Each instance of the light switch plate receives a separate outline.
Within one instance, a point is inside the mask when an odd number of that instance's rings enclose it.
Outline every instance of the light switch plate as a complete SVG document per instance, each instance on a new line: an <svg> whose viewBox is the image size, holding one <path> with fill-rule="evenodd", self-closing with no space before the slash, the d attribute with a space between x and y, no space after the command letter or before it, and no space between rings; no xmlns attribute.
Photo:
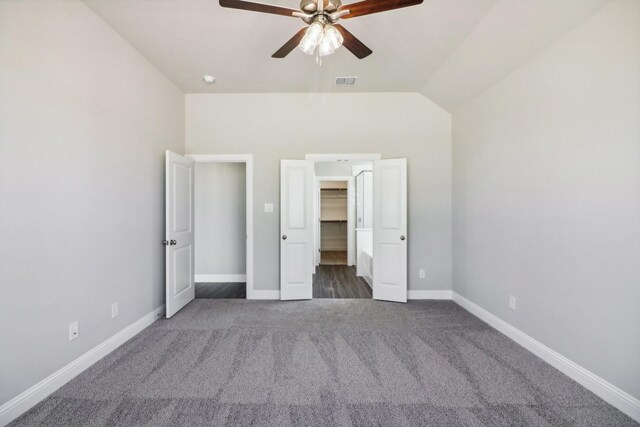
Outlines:
<svg viewBox="0 0 640 427"><path fill-rule="evenodd" d="M265 203L264 208L264 212L268 213L272 213L274 208L272 203Z"/></svg>

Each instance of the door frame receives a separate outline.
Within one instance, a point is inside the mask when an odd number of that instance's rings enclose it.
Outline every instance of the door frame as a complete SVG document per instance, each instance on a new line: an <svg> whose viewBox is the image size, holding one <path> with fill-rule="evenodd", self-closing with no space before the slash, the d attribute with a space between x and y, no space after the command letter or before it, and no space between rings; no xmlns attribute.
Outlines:
<svg viewBox="0 0 640 427"><path fill-rule="evenodd" d="M246 299L255 299L254 288L254 253L253 206L253 154L188 154L184 156L193 160L197 163L245 163L246 185L246 205L245 207L246 215Z"/></svg>
<svg viewBox="0 0 640 427"><path fill-rule="evenodd" d="M322 162L343 161L347 160L360 161L366 161L381 160L381 154L377 153L344 153L342 154L305 154L305 160L310 160L316 162Z"/></svg>
<svg viewBox="0 0 640 427"><path fill-rule="evenodd" d="M355 204L355 176L316 176L314 194L314 217L315 263L314 268L320 264L320 246L321 232L319 223L321 211L320 200L320 190L321 182L326 181L343 181L347 183L347 254L347 265L350 266L356 265L355 258Z"/></svg>
<svg viewBox="0 0 640 427"><path fill-rule="evenodd" d="M382 158L381 153L310 153L305 155L304 159L312 161L315 163L322 162L357 161L368 161L381 160ZM314 193L314 213L317 213L317 217L319 217L319 207L317 197L317 193ZM316 267L316 259L319 255L316 253L314 257L314 272ZM314 233L314 240L317 239L318 232L317 229ZM318 241L315 246L318 251L319 243ZM356 252L354 249L353 256L355 257ZM317 228L317 224L314 224L314 228ZM354 260L354 266L358 261ZM353 245L355 246L355 235ZM328 177L323 177L321 178L325 179ZM353 192L355 194L355 187ZM353 223L355 229L355 222L354 224Z"/></svg>

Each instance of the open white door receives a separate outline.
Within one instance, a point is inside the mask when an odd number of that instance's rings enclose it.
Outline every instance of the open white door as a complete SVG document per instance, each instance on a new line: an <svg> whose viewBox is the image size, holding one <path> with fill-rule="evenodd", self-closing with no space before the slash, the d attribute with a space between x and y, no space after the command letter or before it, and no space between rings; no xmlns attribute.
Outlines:
<svg viewBox="0 0 640 427"><path fill-rule="evenodd" d="M166 194L165 198L166 208L165 216L166 238L164 243L166 247L166 317L169 318L195 298L194 275L194 180L194 161L167 150L166 155Z"/></svg>
<svg viewBox="0 0 640 427"><path fill-rule="evenodd" d="M373 176L373 299L401 302L407 302L407 170L406 159L374 160Z"/></svg>
<svg viewBox="0 0 640 427"><path fill-rule="evenodd" d="M280 211L281 225L281 246L280 257L281 261L280 278L280 294L281 300L288 300L311 299L314 261L314 232L313 215L314 179L314 162L303 160L281 160L281 207Z"/></svg>
<svg viewBox="0 0 640 427"><path fill-rule="evenodd" d="M316 267L320 265L321 259L321 224L320 220L321 204L321 195L320 182L315 179L315 169L314 171L314 215L313 213L314 230L314 275L316 271Z"/></svg>

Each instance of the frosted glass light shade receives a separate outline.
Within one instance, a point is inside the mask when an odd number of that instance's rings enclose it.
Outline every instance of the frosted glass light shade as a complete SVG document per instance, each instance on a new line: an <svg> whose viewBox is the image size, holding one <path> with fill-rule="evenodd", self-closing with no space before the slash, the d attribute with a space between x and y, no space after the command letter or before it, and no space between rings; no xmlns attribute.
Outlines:
<svg viewBox="0 0 640 427"><path fill-rule="evenodd" d="M316 45L312 43L312 41L306 38L303 38L298 46L298 48L308 55L313 55Z"/></svg>
<svg viewBox="0 0 640 427"><path fill-rule="evenodd" d="M329 46L332 50L336 50L341 46L344 41L343 37L337 29L333 25L327 24L324 29L324 40L326 40Z"/></svg>
<svg viewBox="0 0 640 427"><path fill-rule="evenodd" d="M333 54L336 50L331 47L331 44L326 35L324 36L319 46L319 55L322 56Z"/></svg>
<svg viewBox="0 0 640 427"><path fill-rule="evenodd" d="M298 47L305 53L312 56L316 46L320 43L323 37L323 25L318 22L314 22L307 30L305 34Z"/></svg>

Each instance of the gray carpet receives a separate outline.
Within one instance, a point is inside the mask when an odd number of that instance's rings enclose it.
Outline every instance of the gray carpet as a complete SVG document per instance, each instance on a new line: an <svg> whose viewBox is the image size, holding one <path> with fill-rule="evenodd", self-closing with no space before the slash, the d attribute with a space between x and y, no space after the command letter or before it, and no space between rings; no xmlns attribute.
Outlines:
<svg viewBox="0 0 640 427"><path fill-rule="evenodd" d="M293 302L230 300L196 300L171 319L158 321L15 421L14 426L202 426L206 425L341 426L438 426L549 426L617 426L636 425L631 419L450 301L416 301L405 304L340 299Z"/></svg>

